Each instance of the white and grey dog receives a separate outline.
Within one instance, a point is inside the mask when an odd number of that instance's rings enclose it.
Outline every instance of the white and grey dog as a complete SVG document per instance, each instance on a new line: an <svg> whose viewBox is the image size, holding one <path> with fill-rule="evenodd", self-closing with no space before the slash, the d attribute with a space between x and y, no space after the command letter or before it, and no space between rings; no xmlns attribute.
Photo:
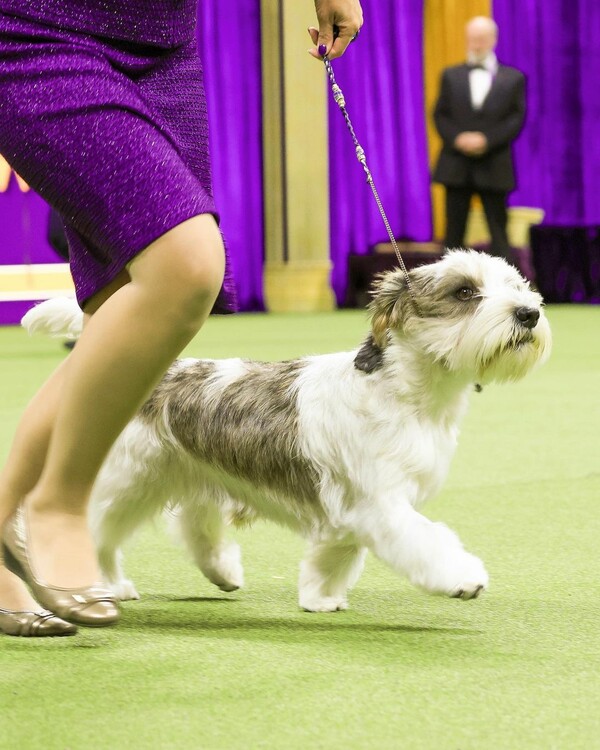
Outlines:
<svg viewBox="0 0 600 750"><path fill-rule="evenodd" d="M372 329L360 349L272 364L238 359L216 360L181 359L174 364L114 445L97 481L91 505L91 519L104 575L120 598L137 598L133 584L124 577L119 561L121 544L140 524L168 506L175 508L180 534L206 578L227 592L244 584L239 547L225 537L228 524L263 517L287 526L308 538L308 552L300 567L299 606L308 611L332 611L347 608L347 592L358 579L367 549L425 591L470 600L488 586L488 575L480 559L466 551L454 531L421 515L416 509L441 488L456 446L460 422L475 384L518 380L550 355L551 336L540 298L514 268L501 260L475 251L449 251L441 261L409 272L417 308L400 270L380 276L370 308ZM31 310L23 321L27 329L58 333L77 327L80 314L75 304L52 301Z"/></svg>

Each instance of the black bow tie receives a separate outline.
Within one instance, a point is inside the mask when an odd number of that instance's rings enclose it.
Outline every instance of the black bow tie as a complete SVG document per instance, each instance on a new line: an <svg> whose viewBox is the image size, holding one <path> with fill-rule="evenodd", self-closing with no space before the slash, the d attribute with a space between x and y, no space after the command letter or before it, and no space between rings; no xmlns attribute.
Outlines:
<svg viewBox="0 0 600 750"><path fill-rule="evenodd" d="M468 66L470 70L477 70L475 69L487 70L487 68L482 64L469 64Z"/></svg>

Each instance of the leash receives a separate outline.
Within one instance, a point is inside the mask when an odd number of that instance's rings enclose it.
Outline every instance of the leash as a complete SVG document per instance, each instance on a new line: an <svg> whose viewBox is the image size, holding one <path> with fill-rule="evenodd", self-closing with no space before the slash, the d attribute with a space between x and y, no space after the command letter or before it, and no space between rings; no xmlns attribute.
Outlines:
<svg viewBox="0 0 600 750"><path fill-rule="evenodd" d="M336 82L331 63L327 55L323 55L323 61L330 81L333 98L343 114L346 124L352 138L355 148L356 157L362 166L381 215L391 243L406 281L407 287L414 304L419 312L419 308L409 275L400 252L383 206L375 185L371 172L367 164L365 153L357 138L346 108L345 99L342 90Z"/></svg>

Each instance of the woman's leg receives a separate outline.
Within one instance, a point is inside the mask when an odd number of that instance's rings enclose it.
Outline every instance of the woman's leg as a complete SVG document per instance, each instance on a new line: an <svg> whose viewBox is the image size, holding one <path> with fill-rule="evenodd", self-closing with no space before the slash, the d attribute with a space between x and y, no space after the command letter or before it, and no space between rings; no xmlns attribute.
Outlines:
<svg viewBox="0 0 600 750"><path fill-rule="evenodd" d="M91 299L89 309L93 314L64 370L60 398L41 477L27 497L30 548L29 552L42 579L51 584L68 588L84 586L99 579L95 552L86 523L87 502L96 475L111 445L173 360L199 329L209 313L220 286L223 274L223 251L220 233L211 215L201 215L188 220L166 233L135 258L128 268L131 282L118 289L97 310L98 300Z"/></svg>
<svg viewBox="0 0 600 750"><path fill-rule="evenodd" d="M65 372L71 358L67 358L61 363L28 404L20 420L5 464L0 473L0 529L29 492L33 489L39 480L44 466L54 423L64 386ZM40 609L21 579L5 568L0 553L0 608L16 611L26 611ZM105 299L131 278L125 270L115 281L101 291ZM85 315L85 326L90 316Z"/></svg>
<svg viewBox="0 0 600 750"><path fill-rule="evenodd" d="M63 388L65 373L70 357L63 361L30 402L22 416L14 438L6 464L0 473L0 528L27 494L32 490L41 475L59 402ZM0 608L18 611L29 611L39 609L23 582L0 564Z"/></svg>

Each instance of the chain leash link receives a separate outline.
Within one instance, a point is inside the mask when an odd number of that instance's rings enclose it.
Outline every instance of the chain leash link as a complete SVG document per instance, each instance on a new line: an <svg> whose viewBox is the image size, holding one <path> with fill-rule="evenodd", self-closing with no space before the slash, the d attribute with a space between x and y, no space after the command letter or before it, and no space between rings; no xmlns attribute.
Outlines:
<svg viewBox="0 0 600 750"><path fill-rule="evenodd" d="M325 54L323 61L329 78L331 83L331 88L334 100L340 109L343 115L354 144L356 156L362 166L371 189L401 269L405 277L408 290L413 301L418 311L418 305L410 277L400 252L386 214L379 196L370 170L367 164L365 153L357 138L349 116L346 107L345 99L342 91L336 81L330 61Z"/></svg>

